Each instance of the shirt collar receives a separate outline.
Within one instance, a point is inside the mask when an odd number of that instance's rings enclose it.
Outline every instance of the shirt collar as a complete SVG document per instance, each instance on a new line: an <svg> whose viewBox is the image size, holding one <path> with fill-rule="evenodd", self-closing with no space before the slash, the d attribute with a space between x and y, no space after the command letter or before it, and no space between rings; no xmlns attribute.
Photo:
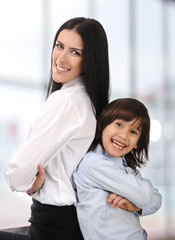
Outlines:
<svg viewBox="0 0 175 240"><path fill-rule="evenodd" d="M82 75L78 77L66 83L65 82L61 88L62 89L63 89L74 86L84 86L83 81L83 76Z"/></svg>
<svg viewBox="0 0 175 240"><path fill-rule="evenodd" d="M117 163L117 165L122 167L125 166L126 168L127 164L127 163L124 157L123 158L119 157L115 157L109 154L102 148L100 144L99 144L96 149L97 153L102 154L108 159L116 163Z"/></svg>

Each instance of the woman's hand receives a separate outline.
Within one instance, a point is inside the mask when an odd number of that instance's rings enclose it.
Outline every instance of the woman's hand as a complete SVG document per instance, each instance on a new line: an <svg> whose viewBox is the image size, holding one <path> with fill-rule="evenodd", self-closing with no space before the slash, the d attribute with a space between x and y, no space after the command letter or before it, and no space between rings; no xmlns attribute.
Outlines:
<svg viewBox="0 0 175 240"><path fill-rule="evenodd" d="M35 182L33 184L32 188L27 191L27 194L33 194L41 189L44 183L45 179L45 170L40 164L38 167L38 172L36 176Z"/></svg>
<svg viewBox="0 0 175 240"><path fill-rule="evenodd" d="M139 208L127 199L121 196L114 193L110 193L108 196L108 202L112 204L113 207L118 207L128 211L135 211L139 213L141 212L141 209Z"/></svg>

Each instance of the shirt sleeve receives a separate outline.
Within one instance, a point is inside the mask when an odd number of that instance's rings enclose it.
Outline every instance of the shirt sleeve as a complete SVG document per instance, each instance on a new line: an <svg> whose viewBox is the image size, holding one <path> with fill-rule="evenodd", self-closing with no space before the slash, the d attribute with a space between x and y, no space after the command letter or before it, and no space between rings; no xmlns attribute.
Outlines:
<svg viewBox="0 0 175 240"><path fill-rule="evenodd" d="M153 194L153 187L150 181L145 181L139 177L138 177L131 173L127 173L125 172L117 166L114 162L110 161L103 160L99 160L92 164L89 168L87 172L87 180L88 184L92 187L98 188L103 190L106 191L113 192L122 196L126 198L136 205L138 207L143 209L145 207L149 204L152 198Z"/></svg>
<svg viewBox="0 0 175 240"><path fill-rule="evenodd" d="M72 100L68 97L60 93L58 94L55 92L48 98L45 104L32 129L26 140L12 156L9 163L6 168L4 173L6 180L12 191L26 191L31 188L36 176L38 164L42 164L43 167L45 167L49 164L69 140L74 137L77 132L80 128L81 123L79 114L77 109Z"/></svg>
<svg viewBox="0 0 175 240"><path fill-rule="evenodd" d="M145 216L148 215L153 214L160 209L160 208L162 204L162 196L159 192L158 189L154 188L153 191L152 197L150 202L148 203L150 204L148 204L142 208L142 212L141 216Z"/></svg>
<svg viewBox="0 0 175 240"><path fill-rule="evenodd" d="M148 215L153 214L160 209L162 202L162 196L159 192L158 189L154 188L153 187L153 192L152 197L150 201L147 205L142 208L142 211L141 216L145 216ZM142 178L141 174L138 170L137 173L136 172L138 178L142 179L143 181L149 183L147 184L151 184L151 181L145 178Z"/></svg>

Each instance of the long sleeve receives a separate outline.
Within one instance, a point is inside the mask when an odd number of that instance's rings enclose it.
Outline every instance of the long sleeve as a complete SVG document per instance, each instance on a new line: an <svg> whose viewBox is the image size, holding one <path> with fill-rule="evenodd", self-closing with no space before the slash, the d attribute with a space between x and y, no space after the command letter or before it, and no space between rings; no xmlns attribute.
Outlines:
<svg viewBox="0 0 175 240"><path fill-rule="evenodd" d="M5 173L5 177L8 183L12 190L25 191L29 189L32 185L36 175L37 171L37 165L42 164L45 168L49 163L58 153L65 144L76 134L79 129L81 123L79 117L78 112L76 108L71 101L70 97L66 97L60 93L58 94L54 93L47 101L35 123L31 132L26 140L12 157L6 169Z"/></svg>
<svg viewBox="0 0 175 240"><path fill-rule="evenodd" d="M126 198L132 202L137 206L140 208L143 208L147 206L150 202L152 198L153 194L153 187L150 181L144 181L136 176L132 174L129 174L121 170L114 162L104 160L100 159L102 160L97 161L91 165L87 172L87 181L91 186L95 187L100 188L106 191L113 192L122 196Z"/></svg>
<svg viewBox="0 0 175 240"><path fill-rule="evenodd" d="M153 188L153 193L150 201L147 205L142 208L142 212L141 216L145 216L148 215L153 214L158 210L160 209L162 202L162 197L158 190L159 189ZM149 179L143 178L142 177L140 172L138 171L137 170L136 176L146 183L151 184L151 181Z"/></svg>
<svg viewBox="0 0 175 240"><path fill-rule="evenodd" d="M44 186L36 193L31 197L42 203L60 206L76 204L76 199L75 192L72 185L72 174L75 169L87 151L95 135L96 121L92 104L83 84L82 77L79 77L69 82L64 84L61 89L51 94L45 103L28 136L25 142L23 143L12 157L5 171L5 178L12 191L19 191L24 192L30 189L35 179L38 165L41 164L46 170Z"/></svg>
<svg viewBox="0 0 175 240"><path fill-rule="evenodd" d="M120 208L115 208L107 201L109 192L113 192L126 198L140 208L144 209L143 213L154 212L155 207L159 208L160 197L157 193L157 202L155 201L156 191L153 187L150 181L142 177L139 171L135 171L129 167L124 166L122 159L110 155L105 152L99 144L96 149L86 154L85 156L74 173L74 179L77 190L77 211L81 230L85 239L96 239L108 239L110 235L110 239L145 239L144 233L145 232L140 223L139 215L132 211L127 211ZM150 206L152 202L152 207Z"/></svg>

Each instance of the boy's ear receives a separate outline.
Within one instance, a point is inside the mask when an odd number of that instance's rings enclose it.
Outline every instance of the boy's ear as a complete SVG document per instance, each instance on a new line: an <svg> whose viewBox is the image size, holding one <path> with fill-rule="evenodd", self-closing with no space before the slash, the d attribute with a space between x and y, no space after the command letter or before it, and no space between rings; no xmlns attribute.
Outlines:
<svg viewBox="0 0 175 240"><path fill-rule="evenodd" d="M138 145L134 145L136 146L132 149L137 149L138 147Z"/></svg>

